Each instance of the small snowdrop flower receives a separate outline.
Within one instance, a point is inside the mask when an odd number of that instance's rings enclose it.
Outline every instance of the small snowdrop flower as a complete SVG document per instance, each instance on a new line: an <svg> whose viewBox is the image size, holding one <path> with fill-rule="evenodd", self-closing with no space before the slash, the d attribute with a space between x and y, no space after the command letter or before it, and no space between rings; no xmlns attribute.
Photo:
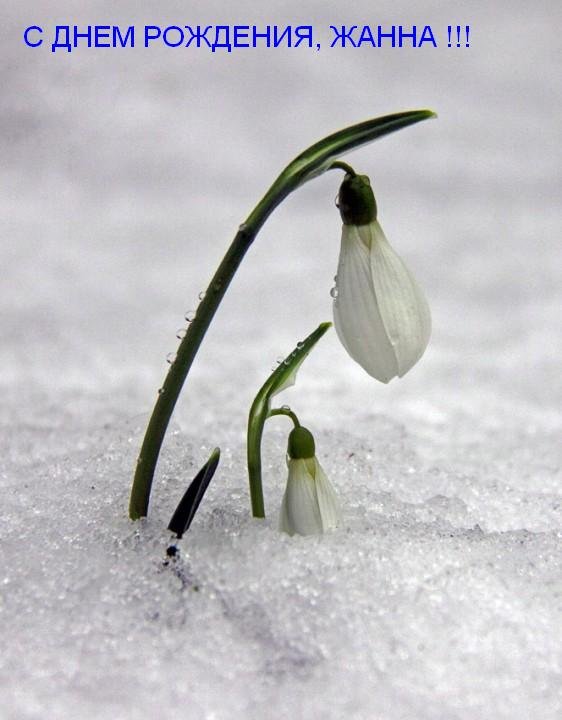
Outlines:
<svg viewBox="0 0 562 720"><path fill-rule="evenodd" d="M373 377L385 383L397 376L402 377L422 356L428 343L431 331L431 317L427 302L411 273L389 244L377 219L377 207L368 177L347 174L340 188L338 199L338 205L343 222L340 257L337 272L334 306L334 324L340 340L351 357Z"/></svg>
<svg viewBox="0 0 562 720"><path fill-rule="evenodd" d="M289 437L287 461L288 467L288 480L281 508L279 526L280 530L292 535L296 533L302 535L321 534L340 525L342 521L341 509L335 491L315 455L315 445L313 435L305 428L300 426L293 429Z"/></svg>

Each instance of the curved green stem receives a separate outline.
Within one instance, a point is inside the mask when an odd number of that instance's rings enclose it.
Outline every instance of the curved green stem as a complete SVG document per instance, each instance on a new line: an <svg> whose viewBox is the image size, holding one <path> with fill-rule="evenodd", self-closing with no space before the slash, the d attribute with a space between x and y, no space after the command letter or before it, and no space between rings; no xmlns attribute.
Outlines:
<svg viewBox="0 0 562 720"><path fill-rule="evenodd" d="M279 408L276 408L269 411L267 418L283 415L289 417L292 421L295 428L300 427L300 423L295 413L288 407L283 407Z"/></svg>
<svg viewBox="0 0 562 720"><path fill-rule="evenodd" d="M265 420L273 416L282 415L290 417L295 427L299 427L300 423L295 413L288 408L278 408L263 412L262 408L267 407L269 396L265 398L265 407L262 403L262 399L258 395L250 413L248 432L247 457L249 480L251 508L254 517L265 518L265 509L262 484L261 469L261 442L264 428Z"/></svg>
<svg viewBox="0 0 562 720"><path fill-rule="evenodd" d="M325 334L332 324L324 321L302 341L298 343L294 350L283 360L267 379L258 392L249 411L247 435L247 462L252 514L256 517L263 518L265 514L261 469L261 443L265 423L270 414L295 414L286 407L271 411L271 401L273 397L294 384L298 370L319 339Z"/></svg>
<svg viewBox="0 0 562 720"><path fill-rule="evenodd" d="M210 282L203 299L198 306L197 312L178 348L175 360L171 365L161 388L148 424L137 462L130 499L129 514L131 520L146 516L153 478L161 446L172 414L179 395L200 345L220 303L238 267L255 236L257 229L252 232L242 226Z"/></svg>
<svg viewBox="0 0 562 720"><path fill-rule="evenodd" d="M330 170L334 169L338 169L342 170L352 177L356 176L355 170L348 164L342 161L334 161L328 169Z"/></svg>
<svg viewBox="0 0 562 720"><path fill-rule="evenodd" d="M393 114L366 121L337 132L316 143L295 158L279 176L239 229L231 245L211 281L185 336L179 346L175 361L170 367L159 394L145 434L137 462L130 499L129 512L130 519L137 519L147 514L152 482L160 450L168 424L183 385L203 338L230 283L245 254L265 221L277 206L296 188L313 177L323 173L338 156L377 138L423 120L434 117L434 113L428 110L420 110Z"/></svg>

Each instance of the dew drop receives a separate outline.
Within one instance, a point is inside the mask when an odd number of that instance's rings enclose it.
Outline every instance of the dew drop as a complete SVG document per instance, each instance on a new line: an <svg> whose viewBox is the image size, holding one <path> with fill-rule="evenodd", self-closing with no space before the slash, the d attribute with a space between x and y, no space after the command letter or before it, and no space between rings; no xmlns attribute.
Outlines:
<svg viewBox="0 0 562 720"><path fill-rule="evenodd" d="M287 358L287 359L283 361L283 363L285 366L289 366L291 362L289 358Z"/></svg>
<svg viewBox="0 0 562 720"><path fill-rule="evenodd" d="M338 278L337 274L336 274L333 279L336 284L337 282Z"/></svg>
<svg viewBox="0 0 562 720"><path fill-rule="evenodd" d="M185 314L184 317L187 322L190 323L195 319L196 313L196 312L192 310L188 310Z"/></svg>
<svg viewBox="0 0 562 720"><path fill-rule="evenodd" d="M185 328L181 328L177 330L176 334L176 338L180 339L180 340L184 338L185 337L187 333L187 329Z"/></svg>
<svg viewBox="0 0 562 720"><path fill-rule="evenodd" d="M285 411L290 411L291 409L289 405L285 404L281 406L281 409Z"/></svg>
<svg viewBox="0 0 562 720"><path fill-rule="evenodd" d="M165 393L165 389L162 387L158 389L158 395L163 395Z"/></svg>
<svg viewBox="0 0 562 720"><path fill-rule="evenodd" d="M278 356L276 359L276 361L277 365L281 365L284 361L284 357L282 356Z"/></svg>
<svg viewBox="0 0 562 720"><path fill-rule="evenodd" d="M302 341L298 341L297 344L297 348L300 349L304 346L304 342Z"/></svg>
<svg viewBox="0 0 562 720"><path fill-rule="evenodd" d="M205 298L206 294L205 290L198 293L198 299L201 301Z"/></svg>
<svg viewBox="0 0 562 720"><path fill-rule="evenodd" d="M166 357L166 359L167 363L171 365L175 362L176 358L176 353L172 352L170 352Z"/></svg>
<svg viewBox="0 0 562 720"><path fill-rule="evenodd" d="M335 286L331 288L330 292L330 296L335 300L338 296L338 290L337 286Z"/></svg>

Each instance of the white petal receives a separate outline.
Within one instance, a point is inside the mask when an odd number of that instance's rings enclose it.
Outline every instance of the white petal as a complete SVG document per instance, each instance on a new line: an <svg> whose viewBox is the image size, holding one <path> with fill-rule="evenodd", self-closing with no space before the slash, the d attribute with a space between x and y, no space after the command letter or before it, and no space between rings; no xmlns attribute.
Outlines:
<svg viewBox="0 0 562 720"><path fill-rule="evenodd" d="M315 481L307 466L307 461L303 459L290 459L288 463L289 471L288 481L282 503L280 518L280 529L291 535L297 533L302 535L319 534L323 532L322 521L316 491Z"/></svg>
<svg viewBox="0 0 562 720"><path fill-rule="evenodd" d="M361 237L358 226L343 225L340 256L337 272L337 296L334 303L334 324L340 340L352 358L357 362L372 376L385 383L397 375L399 371L397 360L381 317L371 275L370 246L370 238L366 237L367 243ZM360 226L362 231L371 226Z"/></svg>
<svg viewBox="0 0 562 720"><path fill-rule="evenodd" d="M335 491L318 460L314 456L316 489L323 530L324 531L332 529L342 524L342 515L340 505Z"/></svg>
<svg viewBox="0 0 562 720"><path fill-rule="evenodd" d="M279 520L279 530L285 532L290 535L294 534L294 530L292 529L292 525L290 524L287 507L287 489L284 494L281 506Z"/></svg>
<svg viewBox="0 0 562 720"><path fill-rule="evenodd" d="M411 273L389 244L378 222L375 221L369 225L371 239L370 256L371 276L379 310L386 332L394 351L398 368L398 374L401 378L421 357L427 346L431 332L431 317L427 302Z"/></svg>
<svg viewBox="0 0 562 720"><path fill-rule="evenodd" d="M322 468L315 457L307 459L292 459L288 460L289 474L287 486L282 502L279 525L281 530L291 535L297 533L303 535L320 534L341 525L342 517L338 499L336 493Z"/></svg>

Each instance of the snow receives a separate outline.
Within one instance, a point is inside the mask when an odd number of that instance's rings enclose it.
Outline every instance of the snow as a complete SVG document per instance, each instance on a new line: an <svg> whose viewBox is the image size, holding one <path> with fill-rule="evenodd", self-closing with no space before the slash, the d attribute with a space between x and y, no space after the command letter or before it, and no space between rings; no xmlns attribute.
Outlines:
<svg viewBox="0 0 562 720"><path fill-rule="evenodd" d="M346 22L457 23L430 1L406 6L360 2L344 12L313 2L229 9L219 0L186 14L184 4L122 3L109 16L103 3L37 3L8 6L3 29L1 256L1 469L0 676L2 720L118 719L425 720L554 720L562 715L562 562L560 325L562 248L560 241L560 105L556 90L559 5L475 4L461 14L471 26L471 49L253 50L219 54L163 49L49 51L24 47L22 27L63 23L307 23L323 29ZM435 329L426 355L404 378L383 386L354 365L330 330L300 369L296 385L281 396L315 434L318 457L342 499L345 527L321 537L287 537L277 531L277 516L286 480L285 448L290 425L284 417L269 420L263 444L266 521L251 519L245 469L245 422L251 401L278 358L329 316L341 225L333 202L340 178L335 172L309 183L274 213L249 252L207 336L177 408L163 451L147 519L133 524L125 513L136 454L176 336L239 225L283 165L312 141L344 125L387 112L428 105L440 116L345 158L372 178L384 231L428 295ZM218 444L222 461L188 533L170 558L167 522L191 478Z"/></svg>

